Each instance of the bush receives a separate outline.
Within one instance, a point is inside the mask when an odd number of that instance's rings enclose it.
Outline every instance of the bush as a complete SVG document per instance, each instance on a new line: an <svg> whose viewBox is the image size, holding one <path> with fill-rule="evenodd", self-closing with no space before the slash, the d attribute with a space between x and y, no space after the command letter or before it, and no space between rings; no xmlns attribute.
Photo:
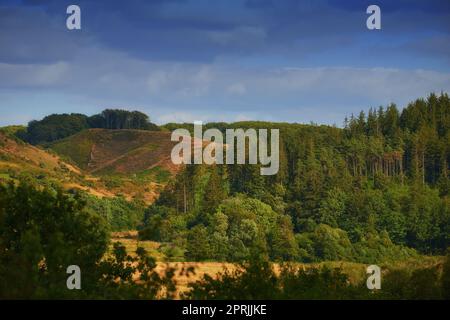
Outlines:
<svg viewBox="0 0 450 320"><path fill-rule="evenodd" d="M73 196L65 194L59 189L38 188L26 182L21 182L17 187L12 183L0 186L0 299L113 298L148 299L160 297L173 297L175 286L173 280L173 270L169 269L162 275L155 271L156 265L154 259L150 258L142 248L138 248L135 257L128 255L124 247L116 242L113 252L105 257L109 243L106 223L101 217L84 209L85 202L77 195ZM67 290L66 283L67 277L66 268L73 264L78 265L82 272L82 290ZM132 277L139 272L139 283Z"/></svg>

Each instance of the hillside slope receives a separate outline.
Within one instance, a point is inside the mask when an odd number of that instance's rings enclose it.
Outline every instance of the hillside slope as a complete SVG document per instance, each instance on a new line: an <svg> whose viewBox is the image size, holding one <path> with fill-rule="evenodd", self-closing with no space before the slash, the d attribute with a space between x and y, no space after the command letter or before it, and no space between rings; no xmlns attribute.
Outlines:
<svg viewBox="0 0 450 320"><path fill-rule="evenodd" d="M92 177L87 176L76 166L68 163L64 161L57 155L41 148L30 145L8 134L7 131L0 131L0 180L14 180L20 177L27 177L38 180L41 184L48 183L54 183L62 186L67 189L80 189L99 197L111 197L115 195L102 186L91 182Z"/></svg>
<svg viewBox="0 0 450 320"><path fill-rule="evenodd" d="M160 132L140 130L118 130L96 129L88 129L65 139L56 142L49 145L50 148L59 154L64 156L71 160L81 168L91 173L101 174L134 174L160 166L163 169L172 172L178 170L172 164L170 160L170 153L174 144L170 139L170 132Z"/></svg>
<svg viewBox="0 0 450 320"><path fill-rule="evenodd" d="M4 128L0 131L0 179L5 181L25 176L38 180L40 184L49 183L60 185L66 189L76 189L83 190L97 197L109 197L122 196L128 200L141 200L147 204L152 203L170 177L178 171L178 167L173 165L170 159L170 154L173 144L170 140L170 133L139 130L122 130L90 129L43 147L30 145L15 137L11 131Z"/></svg>
<svg viewBox="0 0 450 320"><path fill-rule="evenodd" d="M170 132L137 130L123 129L125 130L88 129L67 138L47 145L52 150L87 173L95 177L97 181L103 183L110 192L119 195L124 195L128 200L138 198L147 203L151 203L158 196L160 191L171 176L178 172L179 167L172 164L170 157L171 151L174 144L170 139Z"/></svg>

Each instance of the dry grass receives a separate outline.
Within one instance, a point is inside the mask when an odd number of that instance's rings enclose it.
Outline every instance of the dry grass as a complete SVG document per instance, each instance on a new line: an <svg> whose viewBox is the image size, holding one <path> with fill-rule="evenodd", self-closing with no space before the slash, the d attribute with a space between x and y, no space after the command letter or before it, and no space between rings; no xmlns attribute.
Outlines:
<svg viewBox="0 0 450 320"><path fill-rule="evenodd" d="M137 236L138 232L134 230L132 231L113 232L111 236L111 242L120 242L126 248L127 252L131 255L135 255L136 250L138 247L142 247L152 256L158 261L162 261L166 258L162 253L158 251L159 247L160 247L160 243L152 241L140 241Z"/></svg>
<svg viewBox="0 0 450 320"><path fill-rule="evenodd" d="M188 284L202 279L204 275L208 275L212 277L215 277L226 268L231 271L235 269L237 266L231 263L211 262L170 262L166 263L162 262L158 262L156 270L162 275L167 268L175 268L175 275L174 280L176 281L177 289L177 294L176 298L179 298L180 294L188 290ZM188 272L191 268L194 272Z"/></svg>
<svg viewBox="0 0 450 320"><path fill-rule="evenodd" d="M142 247L158 261L156 270L162 275L167 268L175 268L175 280L177 284L177 293L176 298L180 298L180 293L188 291L188 284L202 279L204 275L215 277L226 269L233 272L239 266L233 263L213 262L164 262L166 258L163 253L159 252L160 243L152 241L139 241L137 238L137 231L126 231L112 233L112 240L121 242L126 248L129 253L133 254L138 246ZM330 268L341 268L343 273L347 275L351 283L356 284L366 279L366 269L368 264L343 261L328 261L317 263L291 263L291 267L306 269L326 266ZM406 268L411 270L439 265L443 263L444 257L436 256L421 256L416 258L390 263L380 264L381 269L386 271L389 270ZM276 274L280 272L282 265L275 263L273 267ZM195 272L188 272L191 268Z"/></svg>

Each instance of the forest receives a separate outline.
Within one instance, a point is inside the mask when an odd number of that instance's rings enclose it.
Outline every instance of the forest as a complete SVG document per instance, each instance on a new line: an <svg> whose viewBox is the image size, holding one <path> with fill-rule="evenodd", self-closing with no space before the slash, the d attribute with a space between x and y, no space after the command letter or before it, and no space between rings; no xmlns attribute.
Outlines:
<svg viewBox="0 0 450 320"><path fill-rule="evenodd" d="M423 254L443 254L450 243L450 214L448 169L450 158L450 102L447 94L431 95L426 99L417 99L400 112L394 104L376 109L345 119L344 128L281 123L243 122L230 124L210 123L206 127L226 128L280 128L280 172L272 177L260 177L258 165L188 165L167 187L156 202L146 210L140 237L144 239L167 242L185 249L186 260L198 260L240 261L249 257L254 248L264 253L273 261L303 261L341 260L365 262L376 262ZM187 123L185 128L192 129Z"/></svg>
<svg viewBox="0 0 450 320"><path fill-rule="evenodd" d="M180 297L186 299L450 299L450 181L448 176L450 159L450 97L444 93L413 101L400 111L394 104L349 116L342 127L252 121L232 123L207 123L205 128L260 128L280 130L280 168L277 175L261 177L259 165L187 165L170 178L156 200L149 206L120 197L101 199L80 190L67 190L32 175L9 175L11 182L0 181L0 298L64 299L77 298L112 299L172 299L177 297L176 272L170 266L157 271L157 260L138 245L136 252L129 252L123 244L111 241L111 231L138 229L140 242L151 241L161 244L169 261L231 262L237 269L224 271L215 277L206 275L188 284L188 289ZM97 125L112 130L124 128L152 129L147 116L129 117L132 113L105 112L92 118L82 115L53 115L30 124L28 128L14 133L20 139L25 131L27 139L43 146L48 142ZM329 261L350 263L390 265L406 263L402 268L390 268L384 277L382 290L370 292L363 281L350 281L350 271L327 266ZM67 290L65 284L67 278L66 269L75 260L83 271L83 290ZM192 130L192 124L168 124L156 128L165 131L181 127ZM405 267L410 260L424 262L412 269ZM435 258L440 262L427 265L426 261ZM196 273L188 268L184 273Z"/></svg>

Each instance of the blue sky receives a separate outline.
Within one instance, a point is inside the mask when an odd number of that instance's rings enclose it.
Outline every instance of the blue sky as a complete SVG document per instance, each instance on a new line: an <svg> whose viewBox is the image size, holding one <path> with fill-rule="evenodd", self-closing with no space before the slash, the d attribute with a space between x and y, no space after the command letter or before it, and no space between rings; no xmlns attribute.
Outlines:
<svg viewBox="0 0 450 320"><path fill-rule="evenodd" d="M227 0L220 1L168 0L90 1L38 0L0 1L0 125L23 124L51 113L77 113L94 114L106 108L117 107L144 111L157 123L171 122L261 120L333 124L341 125L346 115L393 102L401 108L413 99L426 96L431 92L450 92L450 1L388 0L384 1L290 0ZM72 3L81 7L82 30L70 31L65 28L66 9ZM366 9L372 3L381 7L382 30L369 31L366 27Z"/></svg>

